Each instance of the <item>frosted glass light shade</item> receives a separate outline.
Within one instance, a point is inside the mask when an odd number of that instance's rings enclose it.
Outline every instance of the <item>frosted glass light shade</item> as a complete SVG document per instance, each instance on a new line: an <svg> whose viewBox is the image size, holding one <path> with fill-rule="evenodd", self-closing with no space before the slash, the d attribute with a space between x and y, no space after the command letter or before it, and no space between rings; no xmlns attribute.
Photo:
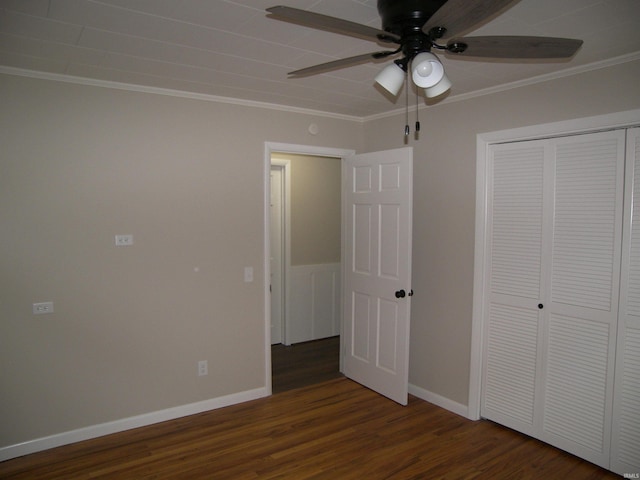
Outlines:
<svg viewBox="0 0 640 480"><path fill-rule="evenodd" d="M381 86L394 96L398 94L405 80L405 73L396 63L391 63L384 68L375 78L375 82Z"/></svg>
<svg viewBox="0 0 640 480"><path fill-rule="evenodd" d="M442 80L432 87L426 88L424 90L426 97L431 98L436 97L444 93L450 89L452 85L450 81L447 76L443 74Z"/></svg>
<svg viewBox="0 0 640 480"><path fill-rule="evenodd" d="M434 86L440 82L444 75L444 68L436 56L429 52L424 52L419 54L413 59L411 67L412 73L412 80L419 88L429 88Z"/></svg>

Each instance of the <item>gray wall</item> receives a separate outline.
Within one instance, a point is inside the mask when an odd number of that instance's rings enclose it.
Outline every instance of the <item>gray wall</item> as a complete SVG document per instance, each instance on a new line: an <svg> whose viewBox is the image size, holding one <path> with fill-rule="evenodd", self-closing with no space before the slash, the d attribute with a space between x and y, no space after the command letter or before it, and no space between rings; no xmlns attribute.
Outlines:
<svg viewBox="0 0 640 480"><path fill-rule="evenodd" d="M264 184L266 141L362 150L362 122L51 81L0 75L0 311L0 448L49 435L245 391L265 387ZM55 314L32 316L32 302L55 301ZM134 234L134 246L115 248L114 234ZM196 363L208 359L209 375L196 377ZM244 266L254 266L254 283L243 282ZM312 137L308 132L309 123L317 124L321 133Z"/></svg>
<svg viewBox="0 0 640 480"><path fill-rule="evenodd" d="M273 159L290 160L291 180L291 266L339 263L341 258L341 159L317 156L278 153L271 155Z"/></svg>

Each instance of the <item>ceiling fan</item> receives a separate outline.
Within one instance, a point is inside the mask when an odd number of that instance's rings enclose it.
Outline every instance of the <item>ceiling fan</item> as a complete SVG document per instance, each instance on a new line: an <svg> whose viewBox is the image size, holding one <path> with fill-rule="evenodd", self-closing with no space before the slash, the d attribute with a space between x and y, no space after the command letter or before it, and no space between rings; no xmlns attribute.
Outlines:
<svg viewBox="0 0 640 480"><path fill-rule="evenodd" d="M377 6L382 22L382 30L334 17L285 6L275 6L267 9L270 18L288 21L306 26L383 43L396 45L396 49L379 51L337 60L290 72L290 77L300 77L317 74L399 54L401 58L395 60L381 71L374 80L393 95L397 95L409 74L416 86L422 89L427 97L437 97L450 89L451 83L446 76L442 65L432 50L439 50L453 57L481 57L505 59L556 59L569 58L574 55L582 44L582 40L562 38L530 36L456 36L477 28L482 23L514 5L518 0L378 0ZM445 44L438 43L441 39L447 39Z"/></svg>

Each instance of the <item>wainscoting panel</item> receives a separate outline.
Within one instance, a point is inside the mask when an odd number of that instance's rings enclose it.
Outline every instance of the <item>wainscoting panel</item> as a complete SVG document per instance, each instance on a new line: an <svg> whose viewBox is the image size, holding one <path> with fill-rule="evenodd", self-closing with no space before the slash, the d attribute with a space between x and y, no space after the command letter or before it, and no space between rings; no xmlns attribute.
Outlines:
<svg viewBox="0 0 640 480"><path fill-rule="evenodd" d="M314 265L292 266L290 272L290 287L288 317L286 321L285 336L287 344L297 343L339 335L341 323L340 280L340 263Z"/></svg>

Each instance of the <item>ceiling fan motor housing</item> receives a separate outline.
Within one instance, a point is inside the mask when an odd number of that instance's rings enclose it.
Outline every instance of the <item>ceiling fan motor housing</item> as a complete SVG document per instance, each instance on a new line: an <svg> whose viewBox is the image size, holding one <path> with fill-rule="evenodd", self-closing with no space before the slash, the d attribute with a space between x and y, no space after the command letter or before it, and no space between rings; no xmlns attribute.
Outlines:
<svg viewBox="0 0 640 480"><path fill-rule="evenodd" d="M378 0L377 5L378 11L382 21L382 29L402 37L406 35L410 35L419 32L423 26L431 16L445 4L447 0Z"/></svg>
<svg viewBox="0 0 640 480"><path fill-rule="evenodd" d="M446 3L446 0L378 0L377 6L382 22L382 27L385 31L390 32L401 37L401 49L408 61L421 52L430 52L432 45L432 38L422 31L422 27L437 10Z"/></svg>

